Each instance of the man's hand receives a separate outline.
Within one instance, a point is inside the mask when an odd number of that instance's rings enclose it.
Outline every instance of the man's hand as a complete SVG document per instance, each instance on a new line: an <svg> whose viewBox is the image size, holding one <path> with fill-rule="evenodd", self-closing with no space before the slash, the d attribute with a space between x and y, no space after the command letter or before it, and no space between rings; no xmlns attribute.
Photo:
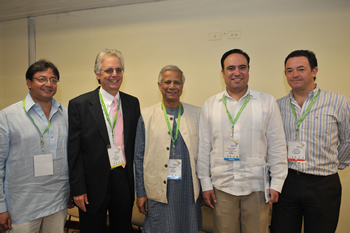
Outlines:
<svg viewBox="0 0 350 233"><path fill-rule="evenodd" d="M276 190L270 189L270 193L269 204L277 203L278 202L279 194Z"/></svg>
<svg viewBox="0 0 350 233"><path fill-rule="evenodd" d="M147 214L148 210L148 205L147 196L139 198L137 198L136 204L138 208L140 213L145 214Z"/></svg>
<svg viewBox="0 0 350 233"><path fill-rule="evenodd" d="M7 211L3 213L0 213L0 231L3 232L8 231L6 230L11 229L11 218Z"/></svg>
<svg viewBox="0 0 350 233"><path fill-rule="evenodd" d="M217 203L217 201L216 197L214 193L214 192L213 188L212 190L204 191L202 192L204 201L205 201L206 205L212 208L213 210L214 208L214 207L212 203L212 199L214 203Z"/></svg>
<svg viewBox="0 0 350 233"><path fill-rule="evenodd" d="M87 194L82 194L82 195L74 197L73 198L76 205L84 212L86 212L86 208L85 204L89 204L87 196Z"/></svg>
<svg viewBox="0 0 350 233"><path fill-rule="evenodd" d="M73 200L70 196L68 200L67 208L70 209L74 208L75 206L73 202Z"/></svg>

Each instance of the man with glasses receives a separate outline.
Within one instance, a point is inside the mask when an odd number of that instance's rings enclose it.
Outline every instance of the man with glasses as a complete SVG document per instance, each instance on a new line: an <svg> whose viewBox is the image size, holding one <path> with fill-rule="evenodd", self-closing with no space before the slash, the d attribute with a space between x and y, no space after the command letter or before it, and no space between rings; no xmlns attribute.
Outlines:
<svg viewBox="0 0 350 233"><path fill-rule="evenodd" d="M53 98L56 92L59 79L59 71L50 61L40 60L29 67L26 73L26 83L30 91L23 100L0 111L0 231L8 231L13 233L54 232L63 232L67 211L67 207L69 196L69 188L67 154L68 122L67 109Z"/></svg>
<svg viewBox="0 0 350 233"><path fill-rule="evenodd" d="M130 232L132 210L134 199L134 187L133 166L134 148L136 128L140 113L139 100L134 97L119 91L123 80L124 62L121 52L114 49L106 49L97 55L94 68L96 77L101 86L91 92L86 93L71 100L68 107L69 119L69 134L68 151L70 178L71 195L79 208L80 232L105 232L107 216L107 209L109 213L110 232Z"/></svg>

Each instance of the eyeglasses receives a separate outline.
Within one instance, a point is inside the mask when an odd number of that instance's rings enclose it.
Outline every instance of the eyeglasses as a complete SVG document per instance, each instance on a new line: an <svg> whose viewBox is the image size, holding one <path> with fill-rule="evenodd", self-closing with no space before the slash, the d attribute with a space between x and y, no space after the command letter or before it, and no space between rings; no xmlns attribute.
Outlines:
<svg viewBox="0 0 350 233"><path fill-rule="evenodd" d="M115 70L118 75L124 72L123 71L121 68L114 69L112 68L109 68L103 71L108 74L113 74L114 70Z"/></svg>
<svg viewBox="0 0 350 233"><path fill-rule="evenodd" d="M56 84L60 81L59 80L55 78L51 78L47 79L47 78L40 77L38 78L32 78L35 79L40 83L45 83L49 81L51 82L49 83Z"/></svg>

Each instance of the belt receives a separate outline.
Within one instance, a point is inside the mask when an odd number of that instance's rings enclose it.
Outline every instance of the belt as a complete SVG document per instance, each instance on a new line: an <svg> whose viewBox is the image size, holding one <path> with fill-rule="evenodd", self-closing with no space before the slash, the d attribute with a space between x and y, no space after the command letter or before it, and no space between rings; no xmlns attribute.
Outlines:
<svg viewBox="0 0 350 233"><path fill-rule="evenodd" d="M288 169L288 173L295 174L301 177L306 178L314 177L318 177L317 175L304 173L293 169Z"/></svg>

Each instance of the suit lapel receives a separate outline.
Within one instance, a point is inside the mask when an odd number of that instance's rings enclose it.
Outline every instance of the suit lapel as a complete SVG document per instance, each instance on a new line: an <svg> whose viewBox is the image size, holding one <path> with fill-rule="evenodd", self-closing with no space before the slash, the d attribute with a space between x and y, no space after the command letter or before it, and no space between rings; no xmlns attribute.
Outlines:
<svg viewBox="0 0 350 233"><path fill-rule="evenodd" d="M99 98L99 93L98 95L99 88L97 88L93 93L93 95L90 101L91 105L89 108L90 113L95 122L96 125L103 139L106 143L106 145L110 145L107 128L106 129L106 124L102 109Z"/></svg>
<svg viewBox="0 0 350 233"><path fill-rule="evenodd" d="M128 99L123 92L120 92L120 97L122 105L123 119L124 139L124 144L125 148L127 144L127 140L129 135L129 130L128 126L130 125L131 117L132 117L132 113L130 108L127 107L130 106Z"/></svg>

